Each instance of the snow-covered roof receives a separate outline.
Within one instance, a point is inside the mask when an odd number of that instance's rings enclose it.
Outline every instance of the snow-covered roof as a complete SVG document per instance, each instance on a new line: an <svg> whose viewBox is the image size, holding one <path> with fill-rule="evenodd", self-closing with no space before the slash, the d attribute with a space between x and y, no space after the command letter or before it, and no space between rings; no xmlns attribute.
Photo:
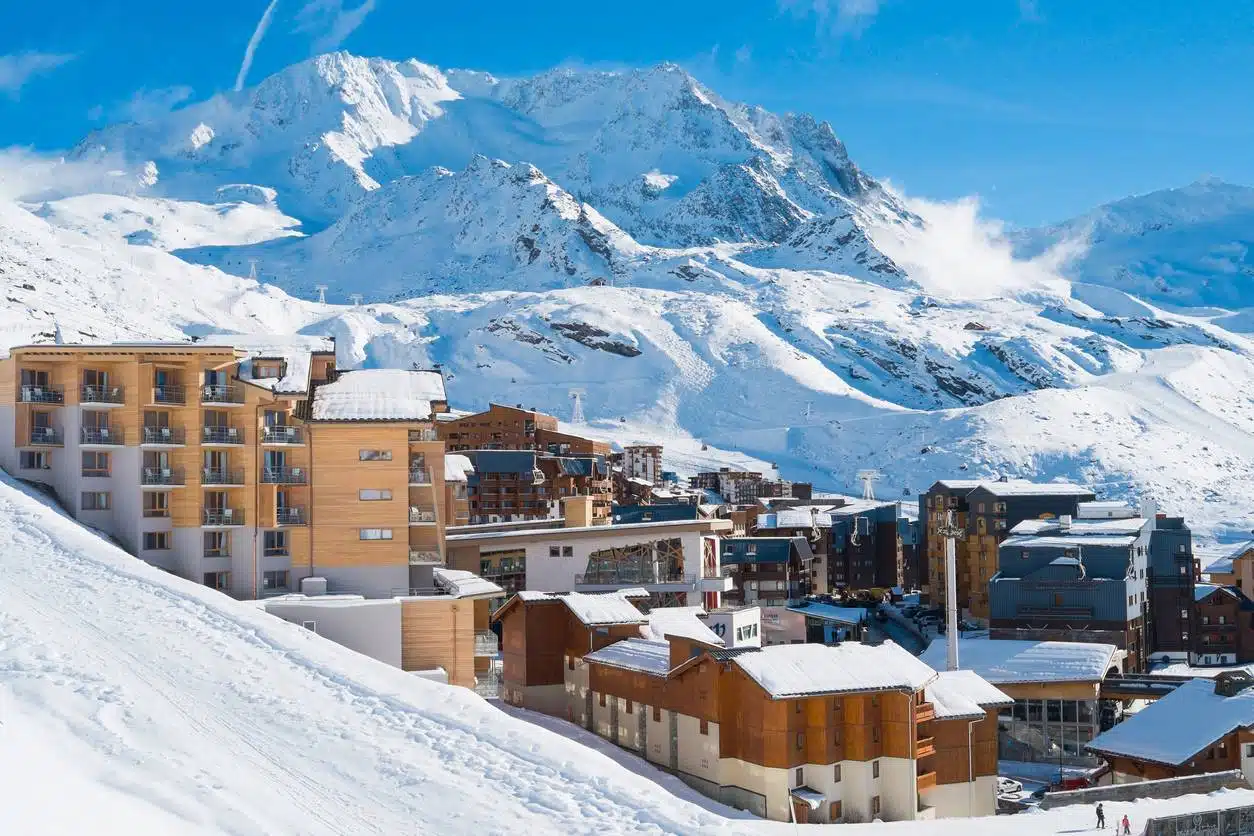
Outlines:
<svg viewBox="0 0 1254 836"><path fill-rule="evenodd" d="M336 381L318 387L314 395L312 414L313 420L342 421L398 420L429 420L432 415L432 402L446 400L444 381L440 372L396 369L367 369L341 372Z"/></svg>
<svg viewBox="0 0 1254 836"><path fill-rule="evenodd" d="M1057 536L1034 536L1028 535L1011 537L1002 542L1002 547L1029 548L1070 548L1088 546L1131 547L1137 539L1132 536L1099 535Z"/></svg>
<svg viewBox="0 0 1254 836"><path fill-rule="evenodd" d="M1114 658L1118 650L1114 645L1073 642L1044 642L992 639L959 639L959 665L961 669L972 670L989 682L998 685L1021 683L1100 681L1114 664ZM933 641L919 658L937 670L944 670L947 665L946 640L942 637Z"/></svg>
<svg viewBox="0 0 1254 836"><path fill-rule="evenodd" d="M641 672L658 676L665 676L670 669L670 648L668 643L664 641L629 638L610 645L585 656L585 661L602 664L612 667Z"/></svg>
<svg viewBox="0 0 1254 836"><path fill-rule="evenodd" d="M1139 535L1149 521L1139 517L1125 518L1076 520L1066 523L1056 519L1029 519L1016 524L1011 530L1011 535L1037 535L1054 532L1060 536L1075 537L1090 537L1102 535Z"/></svg>
<svg viewBox="0 0 1254 836"><path fill-rule="evenodd" d="M642 627L642 635L657 641L665 641L666 636L671 635L690 639L721 647L725 642L699 618L706 612L699 606L684 606L682 607L665 607L653 608L648 614L648 624Z"/></svg>
<svg viewBox="0 0 1254 836"><path fill-rule="evenodd" d="M1222 591L1234 598L1241 599L1240 594L1230 587L1222 585L1210 583L1197 583L1194 589L1195 601L1201 601L1217 591Z"/></svg>
<svg viewBox="0 0 1254 836"><path fill-rule="evenodd" d="M994 706L1011 705L1015 701L972 670L943 671L925 688L925 699L933 705L937 719L972 719L984 717L986 708Z"/></svg>
<svg viewBox="0 0 1254 836"><path fill-rule="evenodd" d="M462 454L446 453L444 457L444 481L467 482L468 474L474 472L474 465L468 457Z"/></svg>
<svg viewBox="0 0 1254 836"><path fill-rule="evenodd" d="M211 334L201 340L206 344L234 348L246 353L247 357L240 362L239 377L251 383L268 388L279 394L296 394L308 392L311 352L334 353L336 344L330 338L299 335L280 337L268 335ZM285 374L280 378L253 378L253 361L260 358L283 360Z"/></svg>
<svg viewBox="0 0 1254 836"><path fill-rule="evenodd" d="M936 483L943 488L950 490L973 490L981 484L980 480L945 479L947 480L940 480Z"/></svg>
<svg viewBox="0 0 1254 836"><path fill-rule="evenodd" d="M1139 516L1138 511L1123 501L1092 501L1078 503L1076 517L1082 519L1127 518Z"/></svg>
<svg viewBox="0 0 1254 836"><path fill-rule="evenodd" d="M917 691L935 678L935 671L891 641L878 646L849 643L832 646L816 644L774 645L734 657L733 661L774 699L817 694L902 689Z"/></svg>
<svg viewBox="0 0 1254 836"><path fill-rule="evenodd" d="M756 523L757 529L786 529L816 527L823 528L830 528L832 524L831 515L823 505L823 510L819 510L820 506L802 506L791 508L782 508L776 512L761 515Z"/></svg>
<svg viewBox="0 0 1254 836"><path fill-rule="evenodd" d="M981 487L1000 497L1015 496L1093 495L1093 490L1087 487L1064 482L1053 482L1041 483L1024 480L1011 480L1007 481L984 481L979 483L977 487Z"/></svg>
<svg viewBox="0 0 1254 836"><path fill-rule="evenodd" d="M519 591L516 596L524 601L554 600L563 602L578 619L586 626L618 624L647 624L647 617L627 598L634 597L633 592L643 592L647 598L648 593L641 590L620 590L614 592L599 594L573 592L565 593L554 593L534 591Z"/></svg>
<svg viewBox="0 0 1254 836"><path fill-rule="evenodd" d="M459 598L486 597L497 597L505 594L504 588L469 571L443 568L434 568L433 573L436 582L449 594Z"/></svg>
<svg viewBox="0 0 1254 836"><path fill-rule="evenodd" d="M835 621L848 624L857 624L866 622L868 618L868 609L859 607L843 607L815 602L804 606L788 607L789 611L813 618Z"/></svg>
<svg viewBox="0 0 1254 836"><path fill-rule="evenodd" d="M1182 684L1173 691L1093 740L1088 747L1099 752L1170 765L1181 764L1237 728L1254 725L1254 688L1244 690L1229 698L1215 693L1215 681L1206 679L1194 679Z"/></svg>

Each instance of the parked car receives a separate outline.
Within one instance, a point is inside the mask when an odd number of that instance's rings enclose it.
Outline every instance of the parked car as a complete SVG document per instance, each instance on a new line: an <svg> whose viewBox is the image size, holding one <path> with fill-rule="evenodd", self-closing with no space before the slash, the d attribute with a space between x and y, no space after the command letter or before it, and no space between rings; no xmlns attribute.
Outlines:
<svg viewBox="0 0 1254 836"><path fill-rule="evenodd" d="M1003 794L1020 793L1023 789L1021 782L1007 777L999 777L997 787L998 794Z"/></svg>

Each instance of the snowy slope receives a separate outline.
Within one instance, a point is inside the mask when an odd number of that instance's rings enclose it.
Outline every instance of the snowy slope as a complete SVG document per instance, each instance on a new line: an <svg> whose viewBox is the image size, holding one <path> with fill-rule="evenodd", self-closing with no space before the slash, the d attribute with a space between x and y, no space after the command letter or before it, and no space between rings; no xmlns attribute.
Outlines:
<svg viewBox="0 0 1254 836"><path fill-rule="evenodd" d="M757 821L681 790L679 797L649 779L651 768L607 747L588 748L548 730L562 725L548 720L541 728L505 714L466 690L434 684L353 653L251 606L161 572L119 551L4 479L0 481L0 750L0 832L144 836L297 834L304 836L419 833L715 834L792 833L791 825ZM1017 817L915 824L841 826L841 832L890 832L920 836L1042 836L1087 827L1092 811L1079 807ZM1136 817L1254 803L1254 791L1107 806L1109 813Z"/></svg>

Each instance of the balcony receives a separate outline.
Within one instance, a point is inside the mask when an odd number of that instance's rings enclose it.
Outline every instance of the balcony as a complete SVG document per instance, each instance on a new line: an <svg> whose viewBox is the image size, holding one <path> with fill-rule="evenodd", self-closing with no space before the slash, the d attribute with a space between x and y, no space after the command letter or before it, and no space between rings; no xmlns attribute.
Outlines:
<svg viewBox="0 0 1254 836"><path fill-rule="evenodd" d="M225 384L208 384L201 387L201 403L207 405L242 405L245 401L244 394L242 388Z"/></svg>
<svg viewBox="0 0 1254 836"><path fill-rule="evenodd" d="M206 527L221 527L240 526L244 525L245 518L243 509L222 508L218 509L208 509L203 510L203 520L202 525Z"/></svg>
<svg viewBox="0 0 1254 836"><path fill-rule="evenodd" d="M64 387L48 385L39 386L33 385L23 385L20 387L19 398L20 402L27 403L52 404L64 404Z"/></svg>
<svg viewBox="0 0 1254 836"><path fill-rule="evenodd" d="M916 758L921 759L936 754L934 737L918 738L916 745Z"/></svg>
<svg viewBox="0 0 1254 836"><path fill-rule="evenodd" d="M201 483L206 486L236 486L244 484L244 472L240 470L233 470L221 468L203 468Z"/></svg>
<svg viewBox="0 0 1254 836"><path fill-rule="evenodd" d="M205 547L203 553L203 557L208 558L230 558L230 553L229 546L224 545L220 547Z"/></svg>
<svg viewBox="0 0 1254 836"><path fill-rule="evenodd" d="M186 394L184 385L162 385L154 386L152 392L152 400L154 404L183 405L186 403Z"/></svg>
<svg viewBox="0 0 1254 836"><path fill-rule="evenodd" d="M263 426L261 443L268 445L304 445L304 429L298 426L278 425L276 426Z"/></svg>
<svg viewBox="0 0 1254 836"><path fill-rule="evenodd" d="M935 719L935 712L933 704L929 702L920 703L915 706L915 717L916 723L922 723L929 722Z"/></svg>
<svg viewBox="0 0 1254 836"><path fill-rule="evenodd" d="M473 655L477 657L490 656L496 656L499 651L499 640L495 633L491 631L476 631L474 635L474 648Z"/></svg>
<svg viewBox="0 0 1254 836"><path fill-rule="evenodd" d="M307 474L303 468L295 467L265 467L262 473L262 483L269 484L306 484L308 480Z"/></svg>
<svg viewBox="0 0 1254 836"><path fill-rule="evenodd" d="M143 427L140 445L154 447L181 447L186 445L186 432L181 428L159 427Z"/></svg>
<svg viewBox="0 0 1254 836"><path fill-rule="evenodd" d="M80 431L80 444L84 446L120 446L124 444L124 430L120 428L101 427L95 428L82 427Z"/></svg>
<svg viewBox="0 0 1254 836"><path fill-rule="evenodd" d="M430 470L424 467L409 468L409 485L423 486L432 484L432 478Z"/></svg>
<svg viewBox="0 0 1254 836"><path fill-rule="evenodd" d="M169 507L145 507L141 515L145 518L169 518L171 514ZM163 494L153 494L150 496L163 496Z"/></svg>
<svg viewBox="0 0 1254 836"><path fill-rule="evenodd" d="M281 526L298 526L307 524L304 508L300 506L282 506L276 508L275 513L276 525Z"/></svg>
<svg viewBox="0 0 1254 836"><path fill-rule="evenodd" d="M160 468L144 467L141 473L141 485L148 487L180 487L185 485L185 478L182 469L174 468Z"/></svg>
<svg viewBox="0 0 1254 836"><path fill-rule="evenodd" d="M410 549L408 556L410 565L444 564L438 551Z"/></svg>
<svg viewBox="0 0 1254 836"><path fill-rule="evenodd" d="M411 442L433 442L438 440L437 432L433 429L418 429L416 430L410 430L408 434L408 440Z"/></svg>
<svg viewBox="0 0 1254 836"><path fill-rule="evenodd" d="M80 390L80 405L86 407L110 407L123 405L125 402L123 386L109 386L81 385Z"/></svg>
<svg viewBox="0 0 1254 836"><path fill-rule="evenodd" d="M288 545L282 544L283 545L263 546L263 556L268 557L281 557L290 556L290 550Z"/></svg>
<svg viewBox="0 0 1254 836"><path fill-rule="evenodd" d="M60 430L50 427L31 427L30 434L29 446L42 446L59 447L64 445L64 438L63 434Z"/></svg>
<svg viewBox="0 0 1254 836"><path fill-rule="evenodd" d="M435 510L430 508L410 507L409 512L409 522L411 525L420 524L435 524L437 521L437 515Z"/></svg>
<svg viewBox="0 0 1254 836"><path fill-rule="evenodd" d="M210 446L229 445L243 445L243 434L237 427L217 426L205 426L202 431L202 444Z"/></svg>
<svg viewBox="0 0 1254 836"><path fill-rule="evenodd" d="M930 789L935 788L937 784L937 777L934 771L917 774L917 788L919 792Z"/></svg>

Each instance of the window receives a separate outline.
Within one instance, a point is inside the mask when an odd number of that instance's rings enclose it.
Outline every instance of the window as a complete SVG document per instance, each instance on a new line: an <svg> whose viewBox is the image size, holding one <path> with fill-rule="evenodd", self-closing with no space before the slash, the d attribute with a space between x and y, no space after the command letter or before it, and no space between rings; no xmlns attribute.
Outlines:
<svg viewBox="0 0 1254 836"><path fill-rule="evenodd" d="M878 727L872 727L872 743L879 743L879 731ZM875 769L878 770L878 764Z"/></svg>
<svg viewBox="0 0 1254 836"><path fill-rule="evenodd" d="M834 771L833 778L834 783L840 783L841 779L841 764L836 764L833 768Z"/></svg>
<svg viewBox="0 0 1254 836"><path fill-rule="evenodd" d="M96 452L86 451L81 454L82 458L82 477L106 477L110 475L110 454L106 452Z"/></svg>
<svg viewBox="0 0 1254 836"><path fill-rule="evenodd" d="M878 696L873 695L871 698L871 707L878 707Z"/></svg>
<svg viewBox="0 0 1254 836"><path fill-rule="evenodd" d="M1062 593L1054 593L1054 607L1062 607L1063 605L1064 597Z"/></svg>
<svg viewBox="0 0 1254 836"><path fill-rule="evenodd" d="M626 714L630 715L633 714L633 700L628 699L625 706Z"/></svg>
<svg viewBox="0 0 1254 836"><path fill-rule="evenodd" d="M804 768L798 767L795 771L795 785L799 787L804 785Z"/></svg>
<svg viewBox="0 0 1254 836"><path fill-rule="evenodd" d="M1002 519L996 519L994 525L995 530L1000 531L1005 530L1007 525L1006 520Z"/></svg>
<svg viewBox="0 0 1254 836"><path fill-rule="evenodd" d="M977 504L977 509L978 513L983 514L986 512L986 504L982 502Z"/></svg>
<svg viewBox="0 0 1254 836"><path fill-rule="evenodd" d="M1179 574L1183 575L1187 575L1186 567L1184 566L1180 566L1179 569Z"/></svg>
<svg viewBox="0 0 1254 836"><path fill-rule="evenodd" d="M880 762L876 760L872 762L872 778L877 780L880 776Z"/></svg>
<svg viewBox="0 0 1254 836"><path fill-rule="evenodd" d="M171 548L170 541L170 532L160 531L162 532L144 532L142 548L147 551L156 550L168 550Z"/></svg>
<svg viewBox="0 0 1254 836"><path fill-rule="evenodd" d="M567 663L567 667L569 671L574 671L576 666L574 657L569 655L566 657Z"/></svg>
<svg viewBox="0 0 1254 836"><path fill-rule="evenodd" d="M599 696L599 704L602 708L606 706L606 694L602 692Z"/></svg>
<svg viewBox="0 0 1254 836"><path fill-rule="evenodd" d="M285 556L289 554L288 537L288 532L284 531L265 531L263 539L263 554L266 556Z"/></svg>
<svg viewBox="0 0 1254 836"><path fill-rule="evenodd" d="M230 556L228 533L224 531L209 531L204 533L203 541L204 557L226 557Z"/></svg>
<svg viewBox="0 0 1254 836"><path fill-rule="evenodd" d="M361 449L359 452L359 461L392 461L392 450L373 450Z"/></svg>
<svg viewBox="0 0 1254 836"><path fill-rule="evenodd" d="M204 585L219 591L227 591L230 587L230 578L231 574L228 570L218 572L209 572L204 574Z"/></svg>
<svg viewBox="0 0 1254 836"><path fill-rule="evenodd" d="M286 570L263 571L262 586L263 590L285 590L289 588L289 572Z"/></svg>
<svg viewBox="0 0 1254 836"><path fill-rule="evenodd" d="M549 546L549 556L555 558L560 556L560 546Z"/></svg>
<svg viewBox="0 0 1254 836"><path fill-rule="evenodd" d="M835 801L830 804L829 813L829 823L835 823L840 822L842 816L841 801Z"/></svg>
<svg viewBox="0 0 1254 836"><path fill-rule="evenodd" d="M1135 602L1135 595L1130 595L1128 599L1128 604L1132 606Z"/></svg>
<svg viewBox="0 0 1254 836"><path fill-rule="evenodd" d="M796 747L799 751L804 748L805 741L805 737L804 733L798 732L796 735Z"/></svg>
<svg viewBox="0 0 1254 836"><path fill-rule="evenodd" d="M359 489L359 501L380 501L392 499L392 491L389 489Z"/></svg>
<svg viewBox="0 0 1254 836"><path fill-rule="evenodd" d="M108 492L84 492L81 496L81 509L85 511L102 511L109 510L111 506L111 494Z"/></svg>
<svg viewBox="0 0 1254 836"><path fill-rule="evenodd" d="M652 714L653 722L661 723L661 708L656 706L652 708Z"/></svg>
<svg viewBox="0 0 1254 836"><path fill-rule="evenodd" d="M392 529L371 528L364 528L359 530L359 540L393 540L393 533Z"/></svg>
<svg viewBox="0 0 1254 836"><path fill-rule="evenodd" d="M699 726L699 733L702 735L708 735L708 720L702 719Z"/></svg>
<svg viewBox="0 0 1254 836"><path fill-rule="evenodd" d="M562 546L561 552L563 557L573 557L573 546Z"/></svg>
<svg viewBox="0 0 1254 836"><path fill-rule="evenodd" d="M878 816L881 808L880 803L880 798L878 795L871 798L871 812L872 816Z"/></svg>
<svg viewBox="0 0 1254 836"><path fill-rule="evenodd" d="M1186 609L1181 609L1180 612L1180 617L1186 619L1187 619L1188 615L1188 610Z"/></svg>
<svg viewBox="0 0 1254 836"><path fill-rule="evenodd" d="M32 470L43 470L50 469L50 462L49 455L45 452L39 452L23 451L20 455L20 461L19 465L21 469Z"/></svg>
<svg viewBox="0 0 1254 836"><path fill-rule="evenodd" d="M1207 616L1202 616L1201 621L1202 625L1209 625L1210 621L1209 617Z"/></svg>
<svg viewBox="0 0 1254 836"><path fill-rule="evenodd" d="M757 544L746 544L746 555L757 555Z"/></svg>
<svg viewBox="0 0 1254 836"><path fill-rule="evenodd" d="M1223 625L1227 622L1225 616L1221 615L1219 616L1218 617L1218 623L1219 625Z"/></svg>
<svg viewBox="0 0 1254 836"><path fill-rule="evenodd" d="M795 702L795 713L799 715L802 713L802 704L800 700Z"/></svg>

